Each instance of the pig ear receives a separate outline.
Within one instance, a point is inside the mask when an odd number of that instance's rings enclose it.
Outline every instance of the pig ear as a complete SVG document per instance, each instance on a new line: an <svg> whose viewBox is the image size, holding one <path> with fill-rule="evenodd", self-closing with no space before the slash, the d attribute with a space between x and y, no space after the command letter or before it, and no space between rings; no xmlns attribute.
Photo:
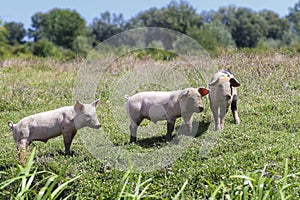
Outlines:
<svg viewBox="0 0 300 200"><path fill-rule="evenodd" d="M183 97L188 95L189 93L189 91L188 90L184 90L182 93L181 91L180 98L184 98Z"/></svg>
<svg viewBox="0 0 300 200"><path fill-rule="evenodd" d="M209 90L203 87L200 87L198 90L198 91L201 95L202 96L206 96L209 92Z"/></svg>
<svg viewBox="0 0 300 200"><path fill-rule="evenodd" d="M74 109L76 113L80 113L84 110L84 106L80 101L76 101L75 106L74 104Z"/></svg>
<svg viewBox="0 0 300 200"><path fill-rule="evenodd" d="M209 86L215 86L219 80L219 78L215 78L217 79L212 79L210 83L209 82Z"/></svg>
<svg viewBox="0 0 300 200"><path fill-rule="evenodd" d="M92 106L97 107L100 100L101 99L98 99L94 101L91 103Z"/></svg>
<svg viewBox="0 0 300 200"><path fill-rule="evenodd" d="M240 83L234 78L230 78L230 85L234 87L239 87L240 85Z"/></svg>

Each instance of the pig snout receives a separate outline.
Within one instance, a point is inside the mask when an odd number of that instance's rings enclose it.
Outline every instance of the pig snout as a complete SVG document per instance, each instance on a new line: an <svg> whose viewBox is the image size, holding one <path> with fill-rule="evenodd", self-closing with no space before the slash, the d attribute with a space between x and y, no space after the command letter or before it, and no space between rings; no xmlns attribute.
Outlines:
<svg viewBox="0 0 300 200"><path fill-rule="evenodd" d="M101 127L100 123L99 125L95 125L91 128L97 129L100 129Z"/></svg>
<svg viewBox="0 0 300 200"><path fill-rule="evenodd" d="M92 127L92 128L97 129L101 128L101 124L98 122L98 124L94 124Z"/></svg>
<svg viewBox="0 0 300 200"><path fill-rule="evenodd" d="M226 100L230 100L231 99L231 95L230 94L226 94L225 97Z"/></svg>
<svg viewBox="0 0 300 200"><path fill-rule="evenodd" d="M204 107L203 106L199 106L199 113L203 111L204 109Z"/></svg>
<svg viewBox="0 0 300 200"><path fill-rule="evenodd" d="M93 117L88 119L87 122L87 126L94 129L98 129L101 128L101 125L98 120L96 115L94 116Z"/></svg>

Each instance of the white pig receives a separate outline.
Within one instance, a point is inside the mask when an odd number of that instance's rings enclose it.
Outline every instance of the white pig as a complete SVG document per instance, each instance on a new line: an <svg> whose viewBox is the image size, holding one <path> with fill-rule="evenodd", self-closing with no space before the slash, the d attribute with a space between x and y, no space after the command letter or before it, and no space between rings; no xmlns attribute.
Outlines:
<svg viewBox="0 0 300 200"><path fill-rule="evenodd" d="M82 104L81 102L77 101L74 106L70 106L64 107L57 109L36 114L26 117L20 120L17 124L13 124L13 122L8 122L8 126L13 130L13 137L17 144L18 148L26 149L32 141L39 141L46 142L50 139L62 135L64 139L65 153L69 155L70 153L70 147L73 139L77 131L81 128L86 127L90 127L98 130L101 126L97 118L96 111L99 102L99 98L90 104Z"/></svg>
<svg viewBox="0 0 300 200"><path fill-rule="evenodd" d="M215 125L215 130L221 130L224 128L225 120L225 116L228 111L230 104L231 108L234 119L236 124L239 124L240 122L237 109L237 91L236 87L240 87L240 83L237 80L230 72L225 70L221 70L214 75L210 83L209 84L210 94L209 92L210 106L214 117Z"/></svg>
<svg viewBox="0 0 300 200"><path fill-rule="evenodd" d="M187 88L183 90L172 91L164 92L159 91L141 92L134 95L130 97L128 95L124 97L128 100L126 104L127 110L128 115L130 119L130 142L136 142L137 129L143 119L148 119L155 123L162 120L167 120L167 130L166 139L170 141L174 127L176 119L182 116L190 134L192 130L192 116L194 112L199 113L203 111L202 97L208 94L209 91L205 88L201 87L199 89L191 88Z"/></svg>

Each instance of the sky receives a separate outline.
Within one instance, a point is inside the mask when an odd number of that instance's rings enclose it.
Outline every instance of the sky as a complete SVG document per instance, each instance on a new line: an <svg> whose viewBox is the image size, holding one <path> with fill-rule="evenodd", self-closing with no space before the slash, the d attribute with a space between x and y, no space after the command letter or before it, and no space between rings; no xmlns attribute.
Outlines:
<svg viewBox="0 0 300 200"><path fill-rule="evenodd" d="M122 13L126 21L127 20L137 15L139 12L147 10L150 8L155 7L159 8L164 7L171 1L169 0L116 0L0 0L2 1L0 9L0 19L3 22L8 22L12 21L16 22L20 22L24 24L25 28L30 28L31 24L31 16L38 12L45 13L54 8L58 8L76 10L86 21L89 25L95 17L99 17L101 13L107 11L118 14ZM198 13L205 11L213 10L217 11L221 6L235 5L238 7L244 7L249 8L255 11L265 10L263 9L273 10L281 16L286 16L288 13L288 8L294 6L299 0L189 0L188 3L196 9Z"/></svg>

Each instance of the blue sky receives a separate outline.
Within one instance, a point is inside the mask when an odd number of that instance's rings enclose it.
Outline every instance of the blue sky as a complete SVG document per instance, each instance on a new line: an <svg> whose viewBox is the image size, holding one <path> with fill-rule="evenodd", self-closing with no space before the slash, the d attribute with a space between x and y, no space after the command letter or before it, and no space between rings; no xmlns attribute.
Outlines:
<svg viewBox="0 0 300 200"><path fill-rule="evenodd" d="M24 23L25 27L29 28L31 24L31 16L38 12L46 12L54 8L68 8L77 11L88 23L92 22L93 18L97 17L105 11L109 11L112 13L122 13L126 20L136 15L141 11L154 7L160 8L165 6L171 1L161 0L119 0L9 0L1 2L0 13L0 19L5 22L13 21ZM281 16L284 16L288 14L288 8L293 7L298 0L190 0L189 2L197 11L199 13L204 10L208 11L211 10L218 10L219 7L229 5L235 5L239 7L246 7L256 11L266 9L273 10Z"/></svg>

